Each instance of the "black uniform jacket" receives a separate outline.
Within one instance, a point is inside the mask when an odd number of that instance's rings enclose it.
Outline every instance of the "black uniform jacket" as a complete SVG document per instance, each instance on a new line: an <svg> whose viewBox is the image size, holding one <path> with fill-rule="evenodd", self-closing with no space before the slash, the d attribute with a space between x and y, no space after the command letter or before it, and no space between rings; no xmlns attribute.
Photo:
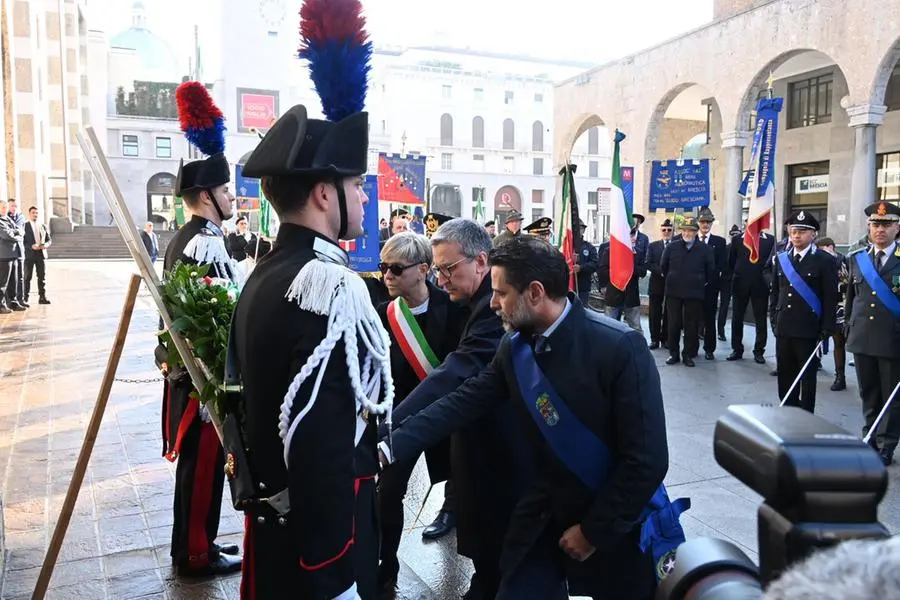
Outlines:
<svg viewBox="0 0 900 600"><path fill-rule="evenodd" d="M835 259L828 253L811 247L795 269L821 303L821 316L817 316L811 307L801 296L788 279L777 257L774 263L774 275L770 293L770 315L775 336L814 339L836 332L836 310L838 299L838 279ZM786 252L793 253L793 246ZM793 256L789 256L793 265Z"/></svg>
<svg viewBox="0 0 900 600"><path fill-rule="evenodd" d="M648 296L663 296L665 292L665 278L661 269L662 256L664 251L667 246L663 240L658 240L650 243L648 251L647 269L650 273L650 277L648 285Z"/></svg>
<svg viewBox="0 0 900 600"><path fill-rule="evenodd" d="M696 239L689 250L683 238L679 238L672 241L664 251L661 264L661 270L665 278L665 297L692 300L704 300L706 288L713 279L715 267L713 251L710 247Z"/></svg>
<svg viewBox="0 0 900 600"><path fill-rule="evenodd" d="M602 586L604 599L629 599L648 596L655 582L650 560L640 552L638 518L668 470L668 454L664 411L659 374L643 336L629 327L588 310L570 293L571 311L548 339L550 350L537 355L536 361L557 392L578 419L608 445L615 464L607 483L597 492L588 488L554 455L527 409L516 379L508 337L503 340L491 365L458 389L402 424L393 436L394 454L405 455L436 443L451 431L473 421L502 403L514 410L510 424L523 439L537 468L512 515L500 565L506 574L515 568L547 525L561 535L569 526L580 524L586 537L598 551L584 563L567 560L570 592L577 595L581 589L597 595L598 586Z"/></svg>
<svg viewBox="0 0 900 600"><path fill-rule="evenodd" d="M190 395L194 388L189 376L185 370L170 369L169 375L164 382L162 420L163 455L172 461L176 460L180 447L179 432L185 432L193 419L199 414L191 408ZM195 215L176 232L166 249L164 260L164 270L169 272L179 260L185 264L192 264L197 262L183 254L187 244L210 223L207 219ZM160 342L155 351L156 362L159 367L167 358L167 350ZM211 277L228 278L228 273L219 273L216 265L211 265L207 275ZM159 329L163 328L162 318Z"/></svg>
<svg viewBox="0 0 900 600"><path fill-rule="evenodd" d="M732 288L736 293L767 294L772 276L772 259L775 247L775 238L769 234L763 233L760 238L759 249L759 259L755 264L750 262L750 253L744 244L742 237L732 238L732 242L729 246L727 269L732 275Z"/></svg>
<svg viewBox="0 0 900 600"><path fill-rule="evenodd" d="M298 426L289 449L290 469L286 468L278 429L281 404L292 380L327 333L327 317L302 310L284 296L302 267L317 257L312 245L317 241L337 246L308 228L282 222L272 251L260 260L243 289L233 319L233 343L243 382L242 429L249 467L262 495L275 494L288 487L291 505L288 523L295 541L290 548L256 548L255 560L265 560L264 551L295 553L306 572L308 585L296 592L298 598L332 598L348 589L355 581L353 544L356 477L374 472L377 465L374 427L364 436L358 448L354 446L357 411L347 367L343 340L336 343L326 366L316 402ZM310 376L295 396L291 420L304 408L309 399L317 376Z"/></svg>
<svg viewBox="0 0 900 600"><path fill-rule="evenodd" d="M495 405L492 411L462 428L447 429L441 440L456 430L451 437L451 468L457 504L457 549L460 554L475 559L497 560L510 515L530 471L525 447L511 417L510 407ZM457 389L463 382L481 372L493 359L504 332L502 322L489 306L492 293L490 278L486 277L470 303L471 314L462 332L459 345L396 409L393 421L395 427L439 399ZM415 451L395 455L396 460L409 460L426 448L421 446Z"/></svg>
<svg viewBox="0 0 900 600"><path fill-rule="evenodd" d="M847 350L854 353L893 359L900 359L900 323L876 296L862 275L856 261L857 252L848 256L850 283L847 290L846 301L845 323L849 326L849 335L847 343ZM897 250L900 245L895 243L894 248L879 275L896 296L900 296L900 257ZM867 260L874 260L874 247L859 252L867 252Z"/></svg>
<svg viewBox="0 0 900 600"><path fill-rule="evenodd" d="M634 256L634 266L633 274L624 291L618 289L609 282L606 287L605 298L608 307L619 307L632 308L640 306L640 296L639 285L640 279L646 276L647 268L645 261L650 250L642 252L635 251ZM604 256L606 273L609 277L609 261L610 257L608 249Z"/></svg>
<svg viewBox="0 0 900 600"><path fill-rule="evenodd" d="M233 233L228 235L227 240L227 246L229 253L234 260L239 262L245 260L250 254L252 244L252 250L256 249L257 236L251 233L249 241L245 236L238 233Z"/></svg>
<svg viewBox="0 0 900 600"><path fill-rule="evenodd" d="M577 253L577 263L581 268L579 272L576 276L577 284L577 289L582 292L591 290L592 278L593 274L597 271L599 263L598 251L593 245L586 241L582 241L582 247Z"/></svg>
<svg viewBox="0 0 900 600"><path fill-rule="evenodd" d="M469 308L450 301L448 294L430 282L426 282L429 289L428 310L423 314L415 317L428 343L438 360L443 362L448 355L457 349L462 331L469 317ZM394 385L394 406L399 405L421 382L403 353L387 318L388 301L378 306L378 312L391 338L391 363ZM444 443L426 452L426 460L431 482L436 483L447 480L450 474L450 446L448 438Z"/></svg>

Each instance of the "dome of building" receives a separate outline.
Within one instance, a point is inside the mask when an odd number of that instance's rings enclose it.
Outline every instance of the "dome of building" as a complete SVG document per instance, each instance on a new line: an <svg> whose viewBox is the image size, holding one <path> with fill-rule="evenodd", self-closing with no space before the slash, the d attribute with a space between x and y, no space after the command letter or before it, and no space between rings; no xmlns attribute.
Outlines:
<svg viewBox="0 0 900 600"><path fill-rule="evenodd" d="M132 49L139 58L142 69L141 73L135 74L134 80L139 80L159 82L180 82L184 74L179 66L179 62L170 47L159 37L150 31L147 27L146 7L142 1L136 0L132 6L132 27L112 37L110 41L110 47Z"/></svg>

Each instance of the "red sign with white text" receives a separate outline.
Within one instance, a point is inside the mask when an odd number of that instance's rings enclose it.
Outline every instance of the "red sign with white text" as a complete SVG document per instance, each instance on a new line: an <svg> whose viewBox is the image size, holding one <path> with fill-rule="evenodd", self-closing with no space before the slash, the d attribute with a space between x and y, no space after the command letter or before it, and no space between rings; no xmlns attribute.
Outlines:
<svg viewBox="0 0 900 600"><path fill-rule="evenodd" d="M242 93L241 96L240 117L241 121L241 127L247 129L251 128L264 129L268 129L276 117L276 96L246 93Z"/></svg>

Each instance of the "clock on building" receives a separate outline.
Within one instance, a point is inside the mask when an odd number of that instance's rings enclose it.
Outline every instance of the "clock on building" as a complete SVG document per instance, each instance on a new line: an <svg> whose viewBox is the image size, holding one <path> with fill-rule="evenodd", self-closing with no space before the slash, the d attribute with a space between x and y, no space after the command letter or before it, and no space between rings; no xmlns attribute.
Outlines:
<svg viewBox="0 0 900 600"><path fill-rule="evenodd" d="M283 0L259 0L259 13L261 17L270 31L277 31L280 27L285 17L285 6Z"/></svg>

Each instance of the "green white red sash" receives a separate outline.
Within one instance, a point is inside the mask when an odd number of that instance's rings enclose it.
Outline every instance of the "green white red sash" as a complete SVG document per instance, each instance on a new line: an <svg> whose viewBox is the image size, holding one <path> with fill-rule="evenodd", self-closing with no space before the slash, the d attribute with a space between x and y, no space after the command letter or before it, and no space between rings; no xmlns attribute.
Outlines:
<svg viewBox="0 0 900 600"><path fill-rule="evenodd" d="M388 322L404 356L412 367L419 379L424 380L440 363L436 356L430 347L419 325L403 297L398 297L388 305L387 310Z"/></svg>

